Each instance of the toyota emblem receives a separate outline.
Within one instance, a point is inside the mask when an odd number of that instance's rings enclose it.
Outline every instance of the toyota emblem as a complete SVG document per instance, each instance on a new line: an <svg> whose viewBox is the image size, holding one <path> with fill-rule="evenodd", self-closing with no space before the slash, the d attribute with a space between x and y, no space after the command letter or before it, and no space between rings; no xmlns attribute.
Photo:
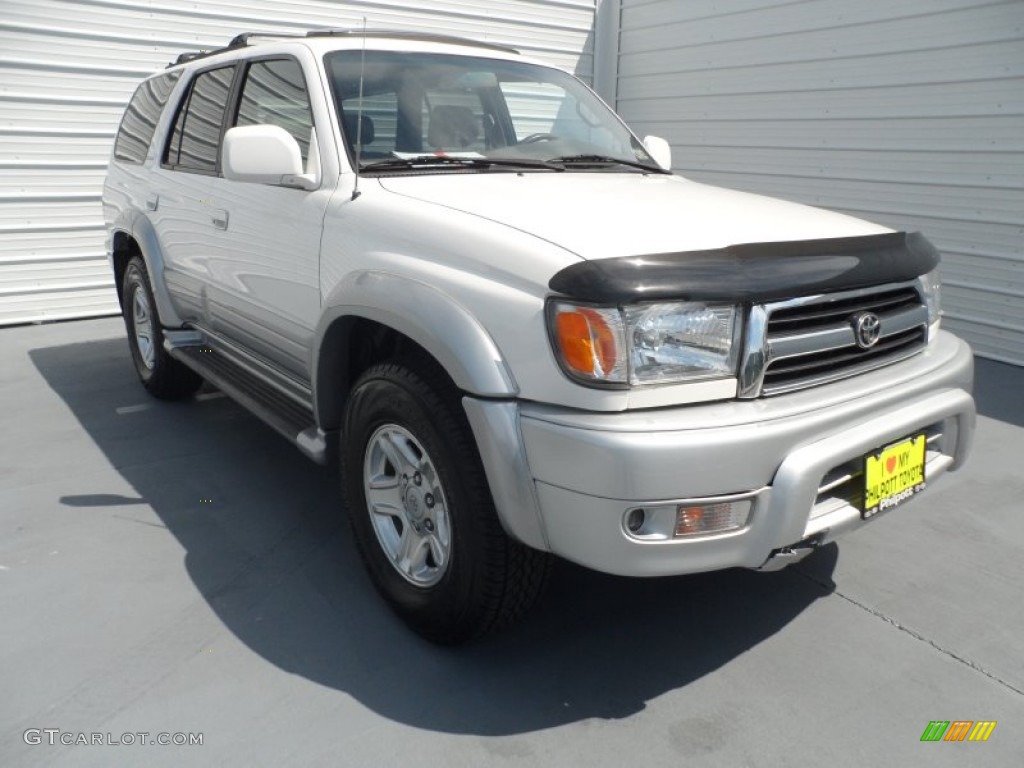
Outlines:
<svg viewBox="0 0 1024 768"><path fill-rule="evenodd" d="M869 312L865 312L855 315L852 319L852 325L856 343L862 349L869 349L875 345L878 341L880 336L880 320L878 316Z"/></svg>

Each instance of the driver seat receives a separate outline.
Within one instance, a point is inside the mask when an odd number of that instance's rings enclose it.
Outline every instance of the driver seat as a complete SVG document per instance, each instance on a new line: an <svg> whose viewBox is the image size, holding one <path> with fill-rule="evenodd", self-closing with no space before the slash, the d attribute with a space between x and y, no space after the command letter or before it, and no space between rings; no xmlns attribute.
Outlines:
<svg viewBox="0 0 1024 768"><path fill-rule="evenodd" d="M464 149L474 144L477 140L479 133L477 120L469 108L455 105L439 105L432 108L429 117L427 141L435 150L454 149Z"/></svg>

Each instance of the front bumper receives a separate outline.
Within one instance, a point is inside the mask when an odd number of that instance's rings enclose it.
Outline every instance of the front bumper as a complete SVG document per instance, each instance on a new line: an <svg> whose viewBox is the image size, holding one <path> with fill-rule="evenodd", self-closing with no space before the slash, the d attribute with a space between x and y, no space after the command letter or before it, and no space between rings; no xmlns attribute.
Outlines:
<svg viewBox="0 0 1024 768"><path fill-rule="evenodd" d="M591 413L524 403L464 400L505 530L526 543L600 571L635 576L682 574L731 567L776 568L864 523L854 500L834 481L866 455L911 434L926 432L930 438L926 471L930 494L934 479L964 462L974 433L975 411L972 397L973 361L968 345L944 331L921 354L900 363L836 383L773 398L616 413ZM753 504L746 527L726 534L652 541L632 537L624 525L624 514L632 507L683 502L749 493Z"/></svg>

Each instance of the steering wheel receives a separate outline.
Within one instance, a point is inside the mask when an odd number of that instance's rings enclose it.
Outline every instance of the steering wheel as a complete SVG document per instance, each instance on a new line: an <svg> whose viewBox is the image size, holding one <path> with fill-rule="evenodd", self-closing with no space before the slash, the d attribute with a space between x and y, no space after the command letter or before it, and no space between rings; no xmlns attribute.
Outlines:
<svg viewBox="0 0 1024 768"><path fill-rule="evenodd" d="M527 136L516 143L519 145L528 144L543 141L559 140L561 137L551 133L535 133Z"/></svg>

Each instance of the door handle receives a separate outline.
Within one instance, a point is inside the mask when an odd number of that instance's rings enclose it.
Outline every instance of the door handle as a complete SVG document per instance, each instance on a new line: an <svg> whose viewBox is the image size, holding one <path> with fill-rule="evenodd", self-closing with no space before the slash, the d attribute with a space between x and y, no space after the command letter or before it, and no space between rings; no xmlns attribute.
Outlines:
<svg viewBox="0 0 1024 768"><path fill-rule="evenodd" d="M228 211L224 210L216 210L211 213L211 221L215 227L222 230L226 230L228 226L228 222L229 218Z"/></svg>
<svg viewBox="0 0 1024 768"><path fill-rule="evenodd" d="M148 197L145 204L148 211L155 211L158 209L159 199L159 195L153 195Z"/></svg>

